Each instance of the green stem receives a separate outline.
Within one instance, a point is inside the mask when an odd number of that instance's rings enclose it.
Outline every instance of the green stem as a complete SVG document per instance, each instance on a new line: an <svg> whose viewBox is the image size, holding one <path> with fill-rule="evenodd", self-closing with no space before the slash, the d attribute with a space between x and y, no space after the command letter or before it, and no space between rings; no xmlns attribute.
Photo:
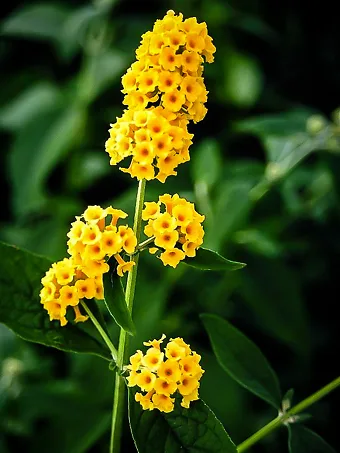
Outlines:
<svg viewBox="0 0 340 453"><path fill-rule="evenodd" d="M125 391L125 381L117 372L115 382L114 397L112 419L111 439L110 446L110 453L119 453L123 418L124 413ZM134 232L139 243L142 223L142 211L143 207L146 181L144 179L139 182L135 208ZM131 258L135 263L131 271L129 272L127 282L125 294L126 303L130 313L132 312L138 268L139 253ZM118 369L122 369L123 365L127 362L128 350L128 343L129 337L125 330L121 329L120 334L118 352L118 358L117 363Z"/></svg>
<svg viewBox="0 0 340 453"><path fill-rule="evenodd" d="M336 388L340 385L340 376L334 380L316 392L305 399L289 410L283 413L280 413L277 417L262 428L250 437L240 444L237 448L237 452L240 453L244 452L261 439L286 422L290 423L289 418L297 414L304 410L325 396Z"/></svg>
<svg viewBox="0 0 340 453"><path fill-rule="evenodd" d="M110 339L101 326L98 321L88 307L84 301L80 301L81 304L85 310L87 314L93 323L108 347L111 353L113 359L117 364L118 354L118 353L116 349L112 343Z"/></svg>

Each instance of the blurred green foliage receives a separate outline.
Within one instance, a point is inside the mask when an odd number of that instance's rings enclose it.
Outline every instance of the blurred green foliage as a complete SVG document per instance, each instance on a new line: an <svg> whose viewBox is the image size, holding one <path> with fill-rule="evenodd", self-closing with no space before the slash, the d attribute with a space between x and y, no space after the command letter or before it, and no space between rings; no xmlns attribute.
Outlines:
<svg viewBox="0 0 340 453"><path fill-rule="evenodd" d="M339 135L339 114L330 115L340 103L340 61L336 15L327 5L309 6L308 15L301 5L288 3L273 6L270 1L164 0L137 3L126 0L60 1L42 3L16 2L5 5L1 27L0 60L1 64L0 123L3 150L0 155L1 191L5 195L0 216L0 239L57 260L66 254L65 238L70 222L90 204L113 205L129 212L132 218L137 183L111 166L103 147L109 126L122 111L120 78L133 60L142 33L151 28L154 21L170 8L206 22L217 49L215 63L206 68L206 84L210 93L206 120L191 129L195 136L190 163L180 167L178 176L169 178L165 185L155 182L148 184L146 201L153 201L161 192L178 193L196 202L199 211L206 215L204 245L248 266L238 272L202 273L181 264L177 270L164 268L153 256L141 255L134 314L138 335L132 340L131 349L141 348L142 341L166 333L169 337L182 336L203 356L204 375L201 396L218 415L235 442L241 442L277 414L233 381L218 365L198 314L203 312L221 315L247 334L261 349L280 378L282 391L295 387L297 401L333 379L338 370L335 345L338 340L338 320L332 315L337 287L340 178ZM7 453L16 451L60 453L107 452L114 374L99 357L69 354L22 341L0 323L0 452ZM334 394L310 409L314 416L307 424L337 448L336 425L337 408ZM256 452L287 452L286 433L280 432L252 449ZM132 445L126 426L123 451ZM112 334L117 337L118 330L112 323Z"/></svg>

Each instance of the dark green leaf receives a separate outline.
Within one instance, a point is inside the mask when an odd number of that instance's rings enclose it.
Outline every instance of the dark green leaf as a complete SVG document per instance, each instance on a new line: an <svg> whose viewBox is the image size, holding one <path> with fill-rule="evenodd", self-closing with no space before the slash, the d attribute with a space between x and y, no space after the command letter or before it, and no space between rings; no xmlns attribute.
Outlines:
<svg viewBox="0 0 340 453"><path fill-rule="evenodd" d="M134 399L134 391L130 388L129 395L129 416L130 426L135 444L139 453L176 453L180 452L201 453L236 453L237 451L235 446L221 423L207 405L201 400L192 403L189 409L182 408L178 399L176 399L175 407L173 411L169 413L162 413L157 410L150 411L142 409L139 403L136 403Z"/></svg>
<svg viewBox="0 0 340 453"><path fill-rule="evenodd" d="M0 32L5 35L25 36L26 37L42 39L57 39L59 35L64 22L67 16L67 10L66 10L60 6L47 4L37 4L24 7L15 12L3 22Z"/></svg>
<svg viewBox="0 0 340 453"><path fill-rule="evenodd" d="M241 274L242 280L239 290L242 298L253 311L260 324L271 334L280 339L300 353L307 353L309 346L309 334L306 313L297 276L295 272L278 259L269 259L263 256L261 258L248 255L247 260L248 265Z"/></svg>
<svg viewBox="0 0 340 453"><path fill-rule="evenodd" d="M300 424L292 424L288 425L289 435L289 453L336 453L336 451L322 438L317 434L311 430L304 426Z"/></svg>
<svg viewBox="0 0 340 453"><path fill-rule="evenodd" d="M135 333L135 328L129 311L126 303L124 290L121 282L121 278L117 274L112 268L109 269L111 270L103 275L104 295L104 300L107 308L110 314L117 324L129 333L129 334L134 335Z"/></svg>
<svg viewBox="0 0 340 453"><path fill-rule="evenodd" d="M201 318L206 329L209 335L213 350L219 363L228 374L240 384L278 409L280 408L281 400L281 394L277 377L266 359L258 347L241 332L225 320L216 315L208 314L202 314Z"/></svg>
<svg viewBox="0 0 340 453"><path fill-rule="evenodd" d="M196 253L196 256L193 258L186 258L183 263L195 268L202 270L220 270L231 271L241 269L246 266L246 264L229 260L225 258L216 252L208 249L203 248L199 248Z"/></svg>
<svg viewBox="0 0 340 453"><path fill-rule="evenodd" d="M40 304L39 294L41 287L40 280L52 263L48 259L0 242L0 321L6 325L18 335L26 340L57 348L65 351L74 352L93 353L110 360L110 353L103 345L71 323L61 328L58 321L50 322L47 313Z"/></svg>

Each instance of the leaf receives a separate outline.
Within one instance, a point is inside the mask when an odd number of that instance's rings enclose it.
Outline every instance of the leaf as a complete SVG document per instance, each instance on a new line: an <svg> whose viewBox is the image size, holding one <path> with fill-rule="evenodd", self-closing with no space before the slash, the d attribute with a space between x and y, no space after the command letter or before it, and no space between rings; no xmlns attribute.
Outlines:
<svg viewBox="0 0 340 453"><path fill-rule="evenodd" d="M40 304L39 294L41 287L40 281L46 271L52 263L48 259L0 242L0 321L6 325L23 339L70 352L93 353L109 360L111 359L109 351L100 343L80 330L77 326L70 323L62 328L58 321L50 322L47 313Z"/></svg>
<svg viewBox="0 0 340 453"><path fill-rule="evenodd" d="M226 241L227 242L235 231L239 229L247 222L247 218L251 207L251 202L249 197L249 193L254 183L249 177L239 179L234 177L220 186L218 195L216 198L213 208L215 222L212 228L208 231L204 239L207 247L216 250L220 250Z"/></svg>
<svg viewBox="0 0 340 453"><path fill-rule="evenodd" d="M110 271L104 274L103 273L104 296L104 300L107 308L110 314L117 324L131 335L135 335L136 331L129 311L126 303L124 290L121 282L121 278L117 274L114 269L110 268Z"/></svg>
<svg viewBox="0 0 340 453"><path fill-rule="evenodd" d="M132 435L137 449L139 453L176 453L180 452L201 453L236 453L237 451L235 446L221 423L207 405L201 400L192 403L189 409L182 408L178 398L176 398L175 407L173 411L169 413L162 413L157 410L150 411L142 409L141 405L134 400L134 391L129 388L129 419Z"/></svg>
<svg viewBox="0 0 340 453"><path fill-rule="evenodd" d="M247 268L241 273L241 282L238 292L253 312L261 325L268 332L275 337L283 341L302 355L304 356L308 355L308 350L310 346L308 325L306 316L307 316L297 275L282 261L277 259L270 259L263 256L260 257L248 254L247 259Z"/></svg>
<svg viewBox="0 0 340 453"><path fill-rule="evenodd" d="M240 107L250 107L255 104L260 94L263 85L262 72L257 62L249 56L234 52L225 61L225 92L228 100Z"/></svg>
<svg viewBox="0 0 340 453"><path fill-rule="evenodd" d="M218 316L211 314L200 315L211 342L213 350L219 363L226 372L241 385L278 409L280 408L281 400L281 393L277 377L267 360L257 346L241 332L233 326L227 321Z"/></svg>
<svg viewBox="0 0 340 453"><path fill-rule="evenodd" d="M308 119L314 112L312 109L295 109L285 112L280 112L279 114L265 115L261 115L238 122L235 128L239 131L252 133L261 137L274 136L286 137L306 130L306 123Z"/></svg>
<svg viewBox="0 0 340 453"><path fill-rule="evenodd" d="M56 5L44 4L38 4L21 8L4 21L0 30L0 34L7 35L22 36L41 39L57 39L68 13L66 9Z"/></svg>
<svg viewBox="0 0 340 453"><path fill-rule="evenodd" d="M199 248L196 253L196 256L193 258L186 258L183 263L192 267L202 270L219 270L232 271L243 268L247 264L229 260L225 258L216 252L208 249L203 248Z"/></svg>
<svg viewBox="0 0 340 453"><path fill-rule="evenodd" d="M306 427L300 424L288 424L289 438L288 443L289 449L289 453L336 453L335 449L332 448L324 439L314 432Z"/></svg>
<svg viewBox="0 0 340 453"><path fill-rule="evenodd" d="M25 90L20 92L12 101L0 109L0 126L9 130L14 131L21 128L31 121L34 116L42 112L47 112L57 105L61 102L61 94L57 86L51 84L45 81L43 81L31 86Z"/></svg>
<svg viewBox="0 0 340 453"><path fill-rule="evenodd" d="M219 145L216 139L211 138L202 141L196 148L197 149L193 152L192 165L192 177L195 184L199 186L202 185L210 189L218 180L221 174L222 168L222 159Z"/></svg>
<svg viewBox="0 0 340 453"><path fill-rule="evenodd" d="M16 137L10 155L9 166L11 181L13 185L14 206L16 214L26 214L31 211L39 208L44 199L44 192L43 190L45 181L50 172L59 161L79 138L79 135L84 125L84 111L80 108L65 108L61 110L58 107L52 111L43 113L39 117L35 117L20 130Z"/></svg>

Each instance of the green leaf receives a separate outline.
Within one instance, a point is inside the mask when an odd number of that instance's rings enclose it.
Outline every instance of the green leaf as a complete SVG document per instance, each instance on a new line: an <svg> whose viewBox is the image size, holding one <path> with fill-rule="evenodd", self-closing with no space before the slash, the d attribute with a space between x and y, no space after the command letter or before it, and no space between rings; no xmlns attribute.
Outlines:
<svg viewBox="0 0 340 453"><path fill-rule="evenodd" d="M251 308L261 326L268 332L275 337L283 341L302 355L307 356L310 345L309 337L310 335L306 315L306 311L301 293L299 281L295 272L281 260L275 259L269 259L263 256L260 257L248 254L247 259L247 266L241 274L241 282L238 292L247 305Z"/></svg>
<svg viewBox="0 0 340 453"><path fill-rule="evenodd" d="M249 56L234 52L225 61L225 92L228 100L240 107L251 107L257 100L261 91L263 83L261 70L257 62Z"/></svg>
<svg viewBox="0 0 340 453"><path fill-rule="evenodd" d="M192 403L189 409L182 408L177 397L173 411L169 413L163 413L156 410L150 411L142 409L141 405L134 400L134 391L129 388L129 418L132 435L137 449L139 453L176 453L180 452L201 453L236 453L237 451L235 446L221 423L207 405L201 400Z"/></svg>
<svg viewBox="0 0 340 453"><path fill-rule="evenodd" d="M59 161L71 148L78 139L84 124L84 111L79 108L68 108L62 109L58 106L52 111L43 113L35 117L20 130L16 137L11 151L9 163L10 176L13 187L14 204L15 212L19 214L26 214L31 211L39 208L44 199L44 183L50 172Z"/></svg>
<svg viewBox="0 0 340 453"><path fill-rule="evenodd" d="M336 453L335 449L332 448L324 439L314 432L306 427L300 424L288 424L289 438L288 444L289 446L289 453Z"/></svg>
<svg viewBox="0 0 340 453"><path fill-rule="evenodd" d="M25 36L25 37L41 39L57 39L61 30L68 13L66 9L56 5L44 4L38 4L21 8L4 21L0 30L1 34L6 35Z"/></svg>
<svg viewBox="0 0 340 453"><path fill-rule="evenodd" d="M61 93L57 86L45 81L30 86L26 90L22 91L9 103L0 109L0 126L9 130L14 131L23 127L28 123L31 122L33 117L43 112L47 112L57 105L61 104Z"/></svg>
<svg viewBox="0 0 340 453"><path fill-rule="evenodd" d="M203 248L199 248L196 253L196 256L193 258L186 258L183 263L192 267L202 270L218 270L233 271L238 269L242 269L247 264L229 260L225 258L216 252L208 249Z"/></svg>
<svg viewBox="0 0 340 453"><path fill-rule="evenodd" d="M218 181L223 167L221 154L219 145L217 140L211 138L202 141L193 152L192 165L192 177L194 182L198 187L195 191L199 190L199 186L203 185L209 189Z"/></svg>
<svg viewBox="0 0 340 453"><path fill-rule="evenodd" d="M0 242L0 321L6 325L23 339L70 352L92 353L107 359L111 359L110 353L103 345L71 323L66 326L61 327L58 321L50 322L47 313L40 303L39 293L41 288L40 280L52 263L48 259Z"/></svg>
<svg viewBox="0 0 340 453"><path fill-rule="evenodd" d="M218 194L213 204L214 220L214 224L206 233L204 240L207 247L216 250L220 250L225 243L231 239L231 235L245 224L247 224L247 219L251 206L251 202L249 196L249 192L254 184L253 175L246 177L238 178L233 175L226 182L219 186ZM250 170L248 166L248 176ZM253 167L255 167L253 162Z"/></svg>
<svg viewBox="0 0 340 453"><path fill-rule="evenodd" d="M210 314L202 314L200 316L207 331L212 345L213 350L219 363L226 372L241 385L278 409L280 408L281 400L281 393L277 377L267 360L257 346L241 332L233 326L227 321L218 316Z"/></svg>
<svg viewBox="0 0 340 453"><path fill-rule="evenodd" d="M104 300L107 308L110 314L117 324L131 335L135 335L135 328L132 320L131 315L128 309L125 298L125 293L121 282L121 278L117 274L114 269L110 268L110 271L103 275L104 295Z"/></svg>
<svg viewBox="0 0 340 453"><path fill-rule="evenodd" d="M253 133L261 137L274 136L286 137L298 133L306 131L306 123L308 119L314 112L310 109L295 109L293 110L271 115L261 115L238 122L236 127L238 131Z"/></svg>

